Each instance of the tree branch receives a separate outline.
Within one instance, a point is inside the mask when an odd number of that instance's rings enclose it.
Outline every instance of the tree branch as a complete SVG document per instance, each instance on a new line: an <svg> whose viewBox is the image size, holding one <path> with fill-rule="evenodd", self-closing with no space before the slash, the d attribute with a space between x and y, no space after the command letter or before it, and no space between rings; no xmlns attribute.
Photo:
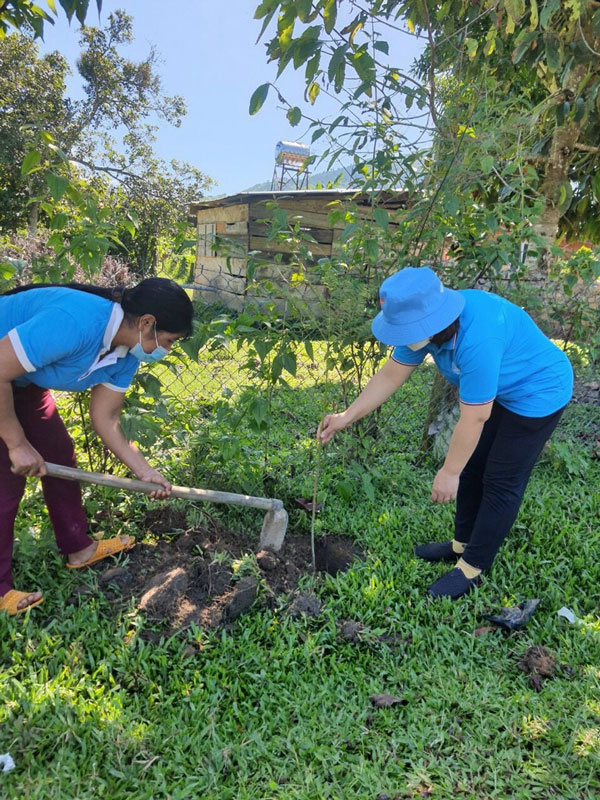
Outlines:
<svg viewBox="0 0 600 800"><path fill-rule="evenodd" d="M574 145L574 149L582 151L596 154L600 153L600 147L588 145L582 143L576 142ZM600 6L600 3L597 4Z"/></svg>
<svg viewBox="0 0 600 800"><path fill-rule="evenodd" d="M436 50L428 7L427 0L422 0L422 3L426 21L428 38L430 49L429 82L429 108L433 123L438 130L439 124L437 114L435 107L435 64Z"/></svg>

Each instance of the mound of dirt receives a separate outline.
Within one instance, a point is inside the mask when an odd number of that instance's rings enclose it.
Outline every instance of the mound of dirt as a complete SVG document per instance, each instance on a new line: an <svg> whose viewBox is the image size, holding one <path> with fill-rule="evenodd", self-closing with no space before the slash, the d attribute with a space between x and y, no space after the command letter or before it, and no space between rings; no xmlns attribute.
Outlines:
<svg viewBox="0 0 600 800"><path fill-rule="evenodd" d="M536 645L529 648L524 656L518 665L520 669L528 675L530 684L536 691L541 691L543 684L543 678L549 679L555 676L556 666L556 661L554 655L541 645Z"/></svg>
<svg viewBox="0 0 600 800"><path fill-rule="evenodd" d="M312 571L310 536L289 534L279 554L265 549L253 554L248 536L214 526L210 529L185 530L172 536L159 538L155 544L143 542L138 544L122 558L122 567L106 561L95 564L100 590L110 599L115 611L133 599L149 620L164 624L168 633L194 625L206 629L227 625L251 608L257 600L272 607L276 604L278 596L295 593L301 576ZM336 535L316 540L315 555L317 570L334 574L349 567L355 558L362 558L362 552L346 537ZM150 530L159 534L179 528L183 520L173 513L161 517L154 508L146 519ZM70 599L75 602L89 591L85 585L77 588ZM314 609L296 608L292 600L289 613L319 613Z"/></svg>

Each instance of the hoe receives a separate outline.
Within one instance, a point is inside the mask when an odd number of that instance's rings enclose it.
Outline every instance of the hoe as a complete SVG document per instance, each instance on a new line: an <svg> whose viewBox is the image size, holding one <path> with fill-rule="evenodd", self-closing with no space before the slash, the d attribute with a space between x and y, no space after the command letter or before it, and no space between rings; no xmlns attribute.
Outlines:
<svg viewBox="0 0 600 800"><path fill-rule="evenodd" d="M261 549L280 550L283 544L287 526L288 516L281 500L277 499L251 496L204 489L173 486L170 496L191 501L213 502L257 508L267 512L264 518L259 544ZM141 493L149 494L161 488L157 484L105 474L87 472L82 470L50 463L46 463L48 475L53 477L111 487Z"/></svg>

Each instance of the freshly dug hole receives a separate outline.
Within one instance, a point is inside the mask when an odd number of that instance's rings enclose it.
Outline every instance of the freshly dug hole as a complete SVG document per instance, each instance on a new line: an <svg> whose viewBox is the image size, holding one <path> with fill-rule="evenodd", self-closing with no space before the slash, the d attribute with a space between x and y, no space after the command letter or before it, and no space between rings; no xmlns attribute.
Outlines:
<svg viewBox="0 0 600 800"><path fill-rule="evenodd" d="M279 595L291 593L297 588L300 576L312 572L311 544L309 535L288 534L279 554L264 549L253 556L249 543L251 537L215 526L210 529L187 530L172 537L159 539L156 544L141 542L120 559L121 564L109 561L100 562L93 568L99 575L98 586L110 600L116 612L133 598L149 620L164 624L167 633L194 625L207 629L229 624L252 607L257 600L260 581L264 582L267 591L261 601L264 605L274 606ZM347 569L355 559L364 557L359 548L346 537L336 535L316 540L315 546L317 570L334 575ZM146 517L151 529L157 533L180 526L183 518L167 513L163 519L154 508ZM70 599L77 603L88 591L85 587L78 587Z"/></svg>

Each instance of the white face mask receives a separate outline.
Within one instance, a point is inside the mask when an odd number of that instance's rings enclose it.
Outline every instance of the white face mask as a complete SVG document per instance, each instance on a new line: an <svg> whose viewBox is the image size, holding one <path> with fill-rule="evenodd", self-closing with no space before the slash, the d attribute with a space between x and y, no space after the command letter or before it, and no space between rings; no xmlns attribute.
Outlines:
<svg viewBox="0 0 600 800"><path fill-rule="evenodd" d="M410 350L414 351L418 351L424 347L430 342L430 338L428 338L412 344L408 344L407 346Z"/></svg>

